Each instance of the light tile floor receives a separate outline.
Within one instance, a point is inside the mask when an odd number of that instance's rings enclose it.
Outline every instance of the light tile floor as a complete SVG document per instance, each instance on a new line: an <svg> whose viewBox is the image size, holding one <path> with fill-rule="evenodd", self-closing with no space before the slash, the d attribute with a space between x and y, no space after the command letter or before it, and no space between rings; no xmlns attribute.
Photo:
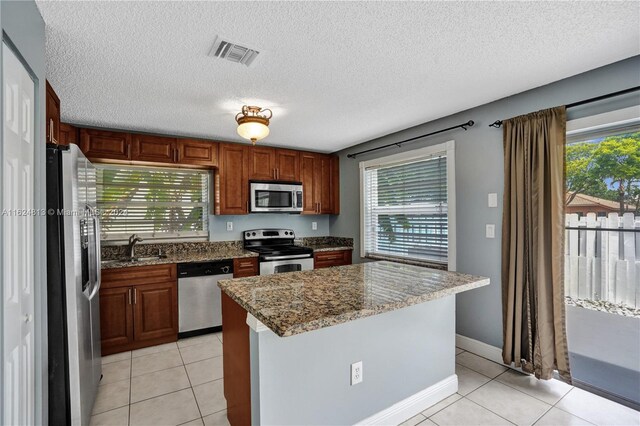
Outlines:
<svg viewBox="0 0 640 426"><path fill-rule="evenodd" d="M226 416L226 402L223 395L222 336L218 333L182 340L177 342L109 356L103 358L103 379L100 385L91 424L123 426L130 425L229 425ZM458 425L547 425L551 426L572 425L640 425L640 413L629 408L556 380L540 381L456 347L456 372L459 382L458 392L403 423L401 426Z"/></svg>
<svg viewBox="0 0 640 426"><path fill-rule="evenodd" d="M196 425L215 426L229 425L226 416L226 401L223 395L222 340L221 332L182 340L176 342L103 357L103 378L100 384L90 425L132 426L137 425Z"/></svg>

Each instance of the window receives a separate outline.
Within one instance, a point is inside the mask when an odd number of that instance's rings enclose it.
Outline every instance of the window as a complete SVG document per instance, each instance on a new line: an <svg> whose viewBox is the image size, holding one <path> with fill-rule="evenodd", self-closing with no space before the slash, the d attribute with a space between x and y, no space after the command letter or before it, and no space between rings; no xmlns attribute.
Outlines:
<svg viewBox="0 0 640 426"><path fill-rule="evenodd" d="M455 267L454 243L455 237L452 219L454 215L454 146L452 142L360 163L361 175L362 211L362 256L373 258L396 258L420 262L444 264L452 271Z"/></svg>
<svg viewBox="0 0 640 426"><path fill-rule="evenodd" d="M141 167L97 164L97 205L100 211L102 222L102 239L112 241L126 241L131 234L135 233L146 239L185 239L208 240L209 191L210 179L209 172L197 170Z"/></svg>

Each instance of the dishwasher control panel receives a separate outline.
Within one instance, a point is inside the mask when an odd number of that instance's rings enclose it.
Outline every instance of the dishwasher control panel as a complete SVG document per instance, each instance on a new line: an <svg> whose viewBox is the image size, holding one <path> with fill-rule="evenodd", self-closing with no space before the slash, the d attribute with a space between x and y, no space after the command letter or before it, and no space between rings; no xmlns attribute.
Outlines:
<svg viewBox="0 0 640 426"><path fill-rule="evenodd" d="M215 275L220 275L233 274L233 260L228 260L200 262L184 263L177 264L178 277L182 278Z"/></svg>

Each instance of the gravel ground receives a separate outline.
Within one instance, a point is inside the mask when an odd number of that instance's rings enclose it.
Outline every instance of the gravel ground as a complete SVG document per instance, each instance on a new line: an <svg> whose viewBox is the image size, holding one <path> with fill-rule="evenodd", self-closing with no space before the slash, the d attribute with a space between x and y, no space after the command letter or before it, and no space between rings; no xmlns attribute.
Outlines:
<svg viewBox="0 0 640 426"><path fill-rule="evenodd" d="M567 305L575 306L619 315L630 317L635 317L640 318L640 309L630 307L623 304L617 304L606 301L600 301L584 299L573 299L569 297L565 297L565 301Z"/></svg>

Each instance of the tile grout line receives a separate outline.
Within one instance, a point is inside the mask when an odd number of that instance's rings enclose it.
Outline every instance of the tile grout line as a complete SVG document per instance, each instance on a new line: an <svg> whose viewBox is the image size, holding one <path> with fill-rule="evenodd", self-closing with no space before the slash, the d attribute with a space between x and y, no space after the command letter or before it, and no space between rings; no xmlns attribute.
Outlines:
<svg viewBox="0 0 640 426"><path fill-rule="evenodd" d="M195 403L203 423L204 425L204 421L202 411L200 408L197 397L196 397L194 389L190 378L186 368L186 364L184 362L180 348L181 347L178 347L178 351L180 356L180 358L183 364L182 366L185 371L190 386L189 390L190 389L194 398Z"/></svg>

